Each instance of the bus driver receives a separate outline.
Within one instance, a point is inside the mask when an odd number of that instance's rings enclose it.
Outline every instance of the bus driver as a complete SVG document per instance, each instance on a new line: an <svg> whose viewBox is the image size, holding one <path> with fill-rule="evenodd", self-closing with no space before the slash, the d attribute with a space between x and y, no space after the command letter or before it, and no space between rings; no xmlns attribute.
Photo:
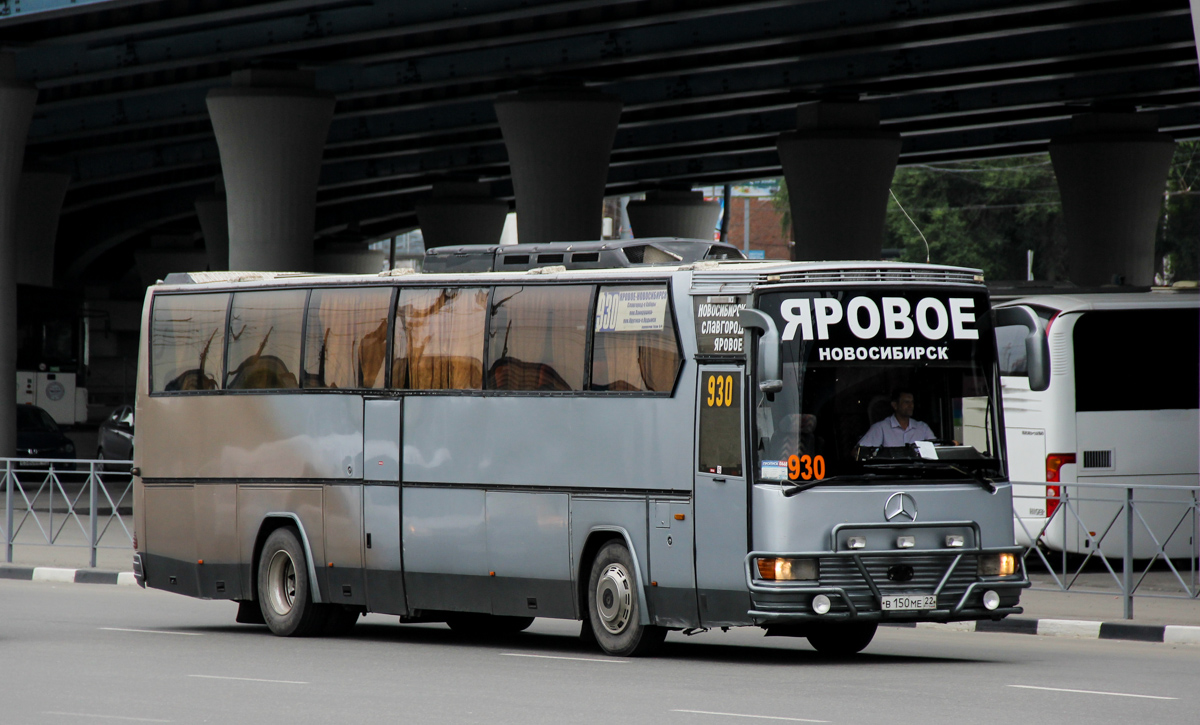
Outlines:
<svg viewBox="0 0 1200 725"><path fill-rule="evenodd" d="M909 443L919 441L934 440L936 436L927 424L911 417L914 410L914 395L905 389L897 389L892 393L891 404L895 414L873 424L859 441L857 447L902 447Z"/></svg>

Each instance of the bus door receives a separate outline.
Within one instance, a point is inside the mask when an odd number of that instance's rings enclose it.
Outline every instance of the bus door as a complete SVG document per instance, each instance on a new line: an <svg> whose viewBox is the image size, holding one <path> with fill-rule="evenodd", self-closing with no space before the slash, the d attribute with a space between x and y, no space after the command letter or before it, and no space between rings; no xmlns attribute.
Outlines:
<svg viewBox="0 0 1200 725"><path fill-rule="evenodd" d="M695 489L695 573L700 618L704 627L746 623L750 603L744 570L744 559L748 551L747 494L744 455L743 368L731 365L704 365L699 372Z"/></svg>
<svg viewBox="0 0 1200 725"><path fill-rule="evenodd" d="M377 613L407 614L402 570L400 518L400 466L402 398L368 399L364 401L364 430L363 542L365 583L368 608Z"/></svg>

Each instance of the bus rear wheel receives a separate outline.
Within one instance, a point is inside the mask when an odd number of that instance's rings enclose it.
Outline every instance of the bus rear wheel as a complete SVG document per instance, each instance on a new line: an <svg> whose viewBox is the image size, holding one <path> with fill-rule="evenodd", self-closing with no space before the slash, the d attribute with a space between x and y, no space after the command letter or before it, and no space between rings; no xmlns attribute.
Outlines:
<svg viewBox="0 0 1200 725"><path fill-rule="evenodd" d="M259 558L257 583L258 597L264 621L273 633L280 636L306 636L318 633L326 623L326 612L312 601L306 558L296 530L291 527L282 527L272 532L264 544Z"/></svg>
<svg viewBox="0 0 1200 725"><path fill-rule="evenodd" d="M613 541L604 545L598 552L590 573L587 597L588 621L597 643L605 653L617 656L643 656L653 654L665 640L666 630L660 627L640 624L641 614L637 591L637 581L631 553L622 542Z"/></svg>
<svg viewBox="0 0 1200 725"><path fill-rule="evenodd" d="M821 654L832 657L843 657L850 656L862 651L872 641L878 626L876 622L857 622L853 623L832 624L808 634L807 638L812 646Z"/></svg>

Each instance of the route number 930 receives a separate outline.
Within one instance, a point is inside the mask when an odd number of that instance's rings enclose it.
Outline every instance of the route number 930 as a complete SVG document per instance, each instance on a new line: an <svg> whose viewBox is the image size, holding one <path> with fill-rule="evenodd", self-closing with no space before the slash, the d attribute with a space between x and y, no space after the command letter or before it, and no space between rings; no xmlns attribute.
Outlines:
<svg viewBox="0 0 1200 725"><path fill-rule="evenodd" d="M732 375L710 375L707 380L707 390L706 407L728 407L733 405L733 392L734 380Z"/></svg>
<svg viewBox="0 0 1200 725"><path fill-rule="evenodd" d="M801 456L793 455L789 456L787 463L788 469L788 476L790 480L822 480L825 476L825 461L822 455L811 456L806 454Z"/></svg>

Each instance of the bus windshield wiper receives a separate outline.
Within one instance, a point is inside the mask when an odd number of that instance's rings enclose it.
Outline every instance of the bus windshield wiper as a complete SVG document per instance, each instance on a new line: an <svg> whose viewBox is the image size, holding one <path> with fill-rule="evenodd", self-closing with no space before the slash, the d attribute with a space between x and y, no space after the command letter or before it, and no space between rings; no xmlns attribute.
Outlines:
<svg viewBox="0 0 1200 725"><path fill-rule="evenodd" d="M916 478L913 474L886 475L874 473L866 473L864 474L845 474L833 476L818 480L816 479L795 484L782 492L785 497L789 497L823 484L834 482L866 481L886 478L890 480L897 478Z"/></svg>
<svg viewBox="0 0 1200 725"><path fill-rule="evenodd" d="M981 469L970 470L949 462L924 459L917 459L902 462L890 463L880 463L866 462L862 464L866 467L891 470L891 469L914 468L920 470L947 470L955 472L978 483L984 489L994 494L997 490L993 480L984 476Z"/></svg>

